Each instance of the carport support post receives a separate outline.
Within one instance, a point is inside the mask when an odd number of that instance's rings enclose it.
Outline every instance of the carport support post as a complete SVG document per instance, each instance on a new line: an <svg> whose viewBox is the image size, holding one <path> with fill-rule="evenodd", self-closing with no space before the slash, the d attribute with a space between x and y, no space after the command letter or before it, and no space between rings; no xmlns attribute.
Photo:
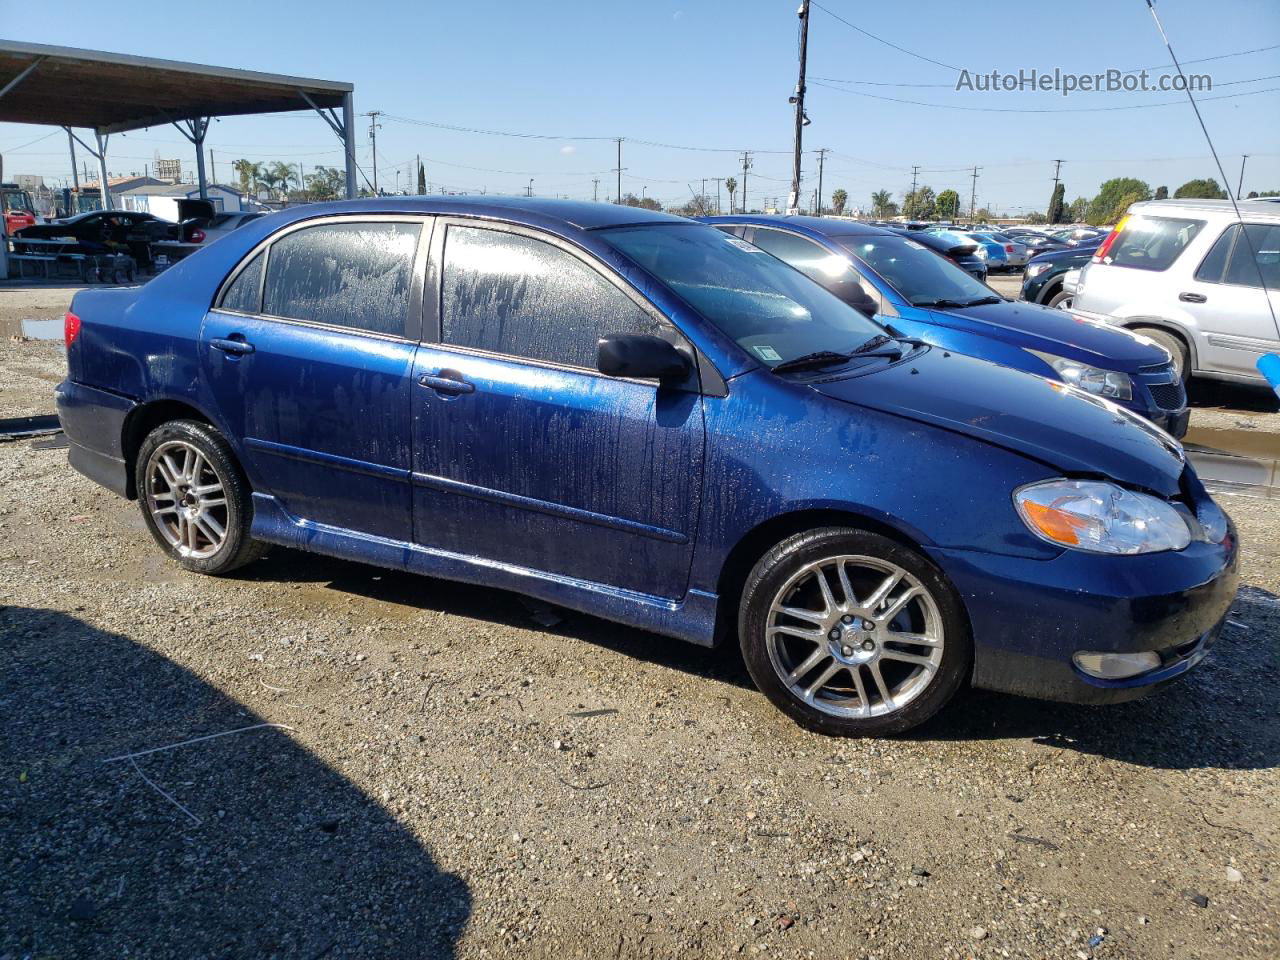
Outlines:
<svg viewBox="0 0 1280 960"><path fill-rule="evenodd" d="M344 145L345 161L345 190L347 199L355 199L357 194L356 183L356 168L354 130L354 115L353 94L349 92L344 94L342 106L342 137Z"/></svg>
<svg viewBox="0 0 1280 960"><path fill-rule="evenodd" d="M95 131L95 135L98 149L96 154L99 168L100 191L102 202L102 210L112 209L110 194L108 185L106 151L109 135Z"/></svg>
<svg viewBox="0 0 1280 960"><path fill-rule="evenodd" d="M200 198L208 199L208 187L205 162L204 142L209 122L209 118L198 118L191 121L193 135L192 142L195 148L197 163L197 170Z"/></svg>

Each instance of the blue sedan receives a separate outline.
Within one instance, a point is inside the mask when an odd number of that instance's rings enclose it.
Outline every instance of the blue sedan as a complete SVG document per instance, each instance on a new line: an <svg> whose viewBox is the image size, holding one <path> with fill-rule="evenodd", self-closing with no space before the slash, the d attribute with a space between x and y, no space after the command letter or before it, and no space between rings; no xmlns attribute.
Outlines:
<svg viewBox="0 0 1280 960"><path fill-rule="evenodd" d="M1236 591L1238 552L1234 531L1172 439L1135 415L1078 387L964 356L885 328L756 246L701 223L623 206L528 199L391 197L289 209L247 225L139 288L79 291L66 318L68 377L56 391L73 467L137 504L163 554L188 571L225 575L273 544L521 593L700 645L735 637L757 686L795 721L827 734L880 735L901 732L932 716L964 685L1075 701L1104 702L1135 697L1192 669L1213 643Z"/></svg>
<svg viewBox="0 0 1280 960"><path fill-rule="evenodd" d="M1067 382L1137 412L1180 439L1185 433L1190 419L1185 390L1165 349L1148 338L1108 325L1084 321L1063 311L1009 301L950 262L909 237L874 226L827 218L744 215L704 219L770 252L866 312L876 313L899 330L939 346Z"/></svg>

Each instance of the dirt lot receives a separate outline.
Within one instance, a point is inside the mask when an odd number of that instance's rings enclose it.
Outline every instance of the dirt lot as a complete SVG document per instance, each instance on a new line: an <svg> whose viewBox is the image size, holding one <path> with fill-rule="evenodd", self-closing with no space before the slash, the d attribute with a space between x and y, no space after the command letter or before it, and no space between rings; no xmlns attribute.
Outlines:
<svg viewBox="0 0 1280 960"><path fill-rule="evenodd" d="M787 957L1273 958L1280 955L1280 719L1280 513L1272 500L1227 498L1245 544L1244 587L1216 653L1187 680L1146 701L1098 710L968 693L917 734L898 741L835 741L799 731L752 690L734 651L708 652L574 614L542 627L518 597L278 549L229 580L190 576L162 562L136 510L68 469L64 450L0 443L0 759L0 957L716 957L739 954ZM63 362L58 344L0 342L0 417L48 412ZM1252 412L1253 429L1280 432L1280 415ZM115 759L205 736L178 748Z"/></svg>

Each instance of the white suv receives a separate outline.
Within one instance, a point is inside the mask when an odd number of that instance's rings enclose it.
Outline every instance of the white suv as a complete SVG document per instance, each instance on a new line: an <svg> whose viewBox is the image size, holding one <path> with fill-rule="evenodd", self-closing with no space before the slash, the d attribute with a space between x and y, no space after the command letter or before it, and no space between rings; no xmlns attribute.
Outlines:
<svg viewBox="0 0 1280 960"><path fill-rule="evenodd" d="M1167 200L1135 203L1080 274L1071 311L1082 316L1141 331L1169 350L1182 377L1196 376L1266 385L1255 364L1262 354L1280 351L1280 332L1273 317L1280 314L1280 209L1269 203L1242 200L1238 218L1229 200Z"/></svg>

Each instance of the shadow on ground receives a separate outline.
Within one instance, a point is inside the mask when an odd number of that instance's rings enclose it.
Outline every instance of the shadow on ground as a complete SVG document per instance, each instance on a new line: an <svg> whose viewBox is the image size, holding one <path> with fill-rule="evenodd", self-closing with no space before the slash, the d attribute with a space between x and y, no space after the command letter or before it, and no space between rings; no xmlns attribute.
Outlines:
<svg viewBox="0 0 1280 960"><path fill-rule="evenodd" d="M73 617L47 610L0 606L0 723L4 732L4 782L0 798L0 957L448 957L469 915L471 898L463 881L436 868L429 853L389 812L301 746L288 731L267 727L112 763L105 759L264 722L261 718L187 671L127 637L101 631ZM144 776L186 808L185 812L147 783Z"/></svg>
<svg viewBox="0 0 1280 960"><path fill-rule="evenodd" d="M935 741L1026 739L1153 768L1180 769L1206 768L1267 769L1280 766L1280 719L1273 706L1280 701L1280 598L1258 588L1244 587L1230 617L1237 625L1229 625L1208 658L1187 676L1142 700L1101 707L1061 704L974 691L965 692L934 719L908 736ZM256 580L311 583L395 605L432 610L527 629L538 629L725 684L754 689L735 643L710 650L556 608L560 622L548 628L537 624L529 608L546 607L508 592L437 580L274 547L266 559L247 568L239 575ZM771 709L761 698L761 710Z"/></svg>
<svg viewBox="0 0 1280 960"><path fill-rule="evenodd" d="M1280 398L1264 383L1250 385L1196 378L1188 383L1188 402L1192 408L1223 408L1240 411L1270 413L1280 411Z"/></svg>

